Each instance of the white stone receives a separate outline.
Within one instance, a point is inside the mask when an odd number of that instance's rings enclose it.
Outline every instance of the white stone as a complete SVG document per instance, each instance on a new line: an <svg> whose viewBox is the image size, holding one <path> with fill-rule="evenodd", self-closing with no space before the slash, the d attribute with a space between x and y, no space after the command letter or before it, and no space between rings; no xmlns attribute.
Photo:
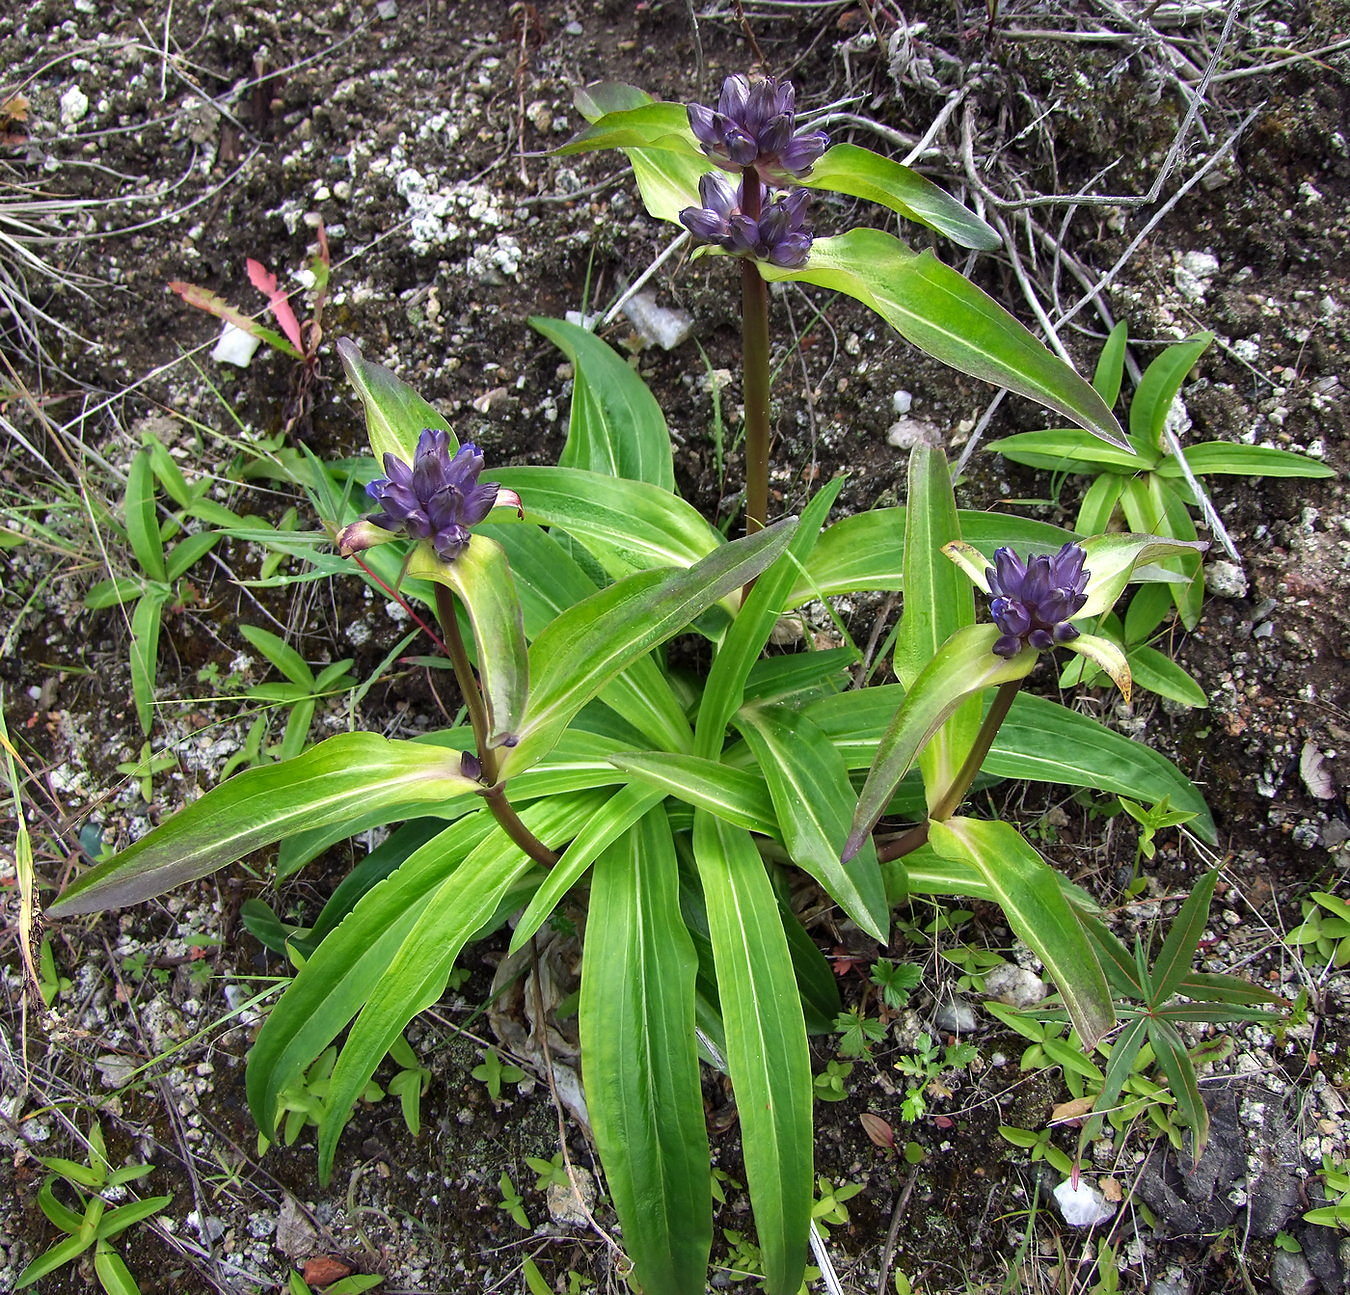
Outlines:
<svg viewBox="0 0 1350 1295"><path fill-rule="evenodd" d="M226 363L247 369L260 345L260 340L231 323L225 322L222 332L211 354L212 359L220 363Z"/></svg>
<svg viewBox="0 0 1350 1295"><path fill-rule="evenodd" d="M78 85L71 85L62 96L59 101L61 125L69 130L87 115L90 101Z"/></svg>
<svg viewBox="0 0 1350 1295"><path fill-rule="evenodd" d="M1032 972L1013 963L1002 963L985 974L985 989L990 998L1018 1009L1026 1009L1043 1000L1048 992L1045 982Z"/></svg>
<svg viewBox="0 0 1350 1295"><path fill-rule="evenodd" d="M1248 581L1241 567L1232 562L1224 560L1216 560L1205 565L1204 570L1207 591L1215 597L1230 599L1238 599L1246 597L1248 590Z"/></svg>
<svg viewBox="0 0 1350 1295"><path fill-rule="evenodd" d="M920 444L936 447L941 444L941 431L933 425L910 416L903 416L886 431L887 444L899 449L910 449Z"/></svg>
<svg viewBox="0 0 1350 1295"><path fill-rule="evenodd" d="M1080 1178L1076 1186L1071 1179L1066 1180L1054 1189L1054 1195L1066 1223L1074 1227L1091 1227L1111 1219L1115 1213L1115 1207L1108 1202L1098 1189Z"/></svg>
<svg viewBox="0 0 1350 1295"><path fill-rule="evenodd" d="M668 352L683 343L690 335L694 326L694 319L685 311L661 306L653 294L642 292L634 295L625 305L624 313L632 323L645 344L657 345Z"/></svg>
<svg viewBox="0 0 1350 1295"><path fill-rule="evenodd" d="M901 416L908 414L912 408L913 396L908 390L897 390L892 397L892 403L895 414Z"/></svg>

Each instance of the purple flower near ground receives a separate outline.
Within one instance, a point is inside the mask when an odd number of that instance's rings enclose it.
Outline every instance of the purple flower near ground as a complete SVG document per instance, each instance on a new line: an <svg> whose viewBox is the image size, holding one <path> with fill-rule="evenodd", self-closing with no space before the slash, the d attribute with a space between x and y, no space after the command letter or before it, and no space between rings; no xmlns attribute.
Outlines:
<svg viewBox="0 0 1350 1295"><path fill-rule="evenodd" d="M803 220L809 194L799 188L784 194L766 194L758 219L743 213L744 185L712 171L700 178L699 191L703 207L688 207L679 213L681 221L699 241L713 244L735 254L751 256L785 268L798 268L808 259L813 234Z"/></svg>
<svg viewBox="0 0 1350 1295"><path fill-rule="evenodd" d="M799 132L795 131L795 90L791 83L770 77L751 79L741 73L725 78L716 110L697 103L687 105L688 122L704 153L725 169L736 170L754 166L765 183L780 184L804 176L829 145L829 138L823 131Z"/></svg>
<svg viewBox="0 0 1350 1295"><path fill-rule="evenodd" d="M499 485L478 481L485 460L473 443L462 444L452 458L449 451L449 433L439 429L426 429L421 432L411 466L391 453L384 454L383 465L387 475L369 483L365 491L382 509L368 518L369 523L384 530L404 533L416 539L429 541L442 561L454 561L470 542L469 527L482 521L498 501Z"/></svg>
<svg viewBox="0 0 1350 1295"><path fill-rule="evenodd" d="M995 550L995 565L986 571L991 597L991 614L1002 635L993 646L994 653L1011 658L1029 646L1040 651L1075 639L1080 633L1069 621L1087 602L1086 588L1090 572L1084 570L1085 552L1079 544L1068 542L1055 555L1034 555L1024 563L1009 547Z"/></svg>

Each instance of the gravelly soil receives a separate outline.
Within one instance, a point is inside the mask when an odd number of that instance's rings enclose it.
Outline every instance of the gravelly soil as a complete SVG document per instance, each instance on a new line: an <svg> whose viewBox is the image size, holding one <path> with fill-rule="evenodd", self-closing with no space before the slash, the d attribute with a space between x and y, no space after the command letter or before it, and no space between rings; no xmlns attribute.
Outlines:
<svg viewBox="0 0 1350 1295"><path fill-rule="evenodd" d="M1345 35L1345 11L1322 4L1250 4L1225 36L1223 6L1004 5L991 23L982 7L825 4L752 8L666 3L340 3L304 16L229 0L207 8L49 0L0 13L0 44L29 116L5 125L4 178L96 204L55 218L45 253L68 283L29 273L30 299L63 327L0 320L6 357L64 436L44 427L0 377L9 443L0 470L6 505L44 496L77 460L92 495L116 505L126 464L147 428L199 470L226 474L238 446L284 432L326 456L361 452L361 425L326 344L311 410L297 405L293 365L264 353L243 371L207 359L218 326L165 289L181 278L255 309L243 262L256 256L293 287L322 218L335 258L325 336L349 336L416 385L498 462L551 462L566 431L567 371L524 318L606 308L674 237L644 215L616 157L547 157L576 126L572 90L597 78L633 81L668 99L704 98L754 59L797 80L806 108L854 114L830 124L835 137L903 153L954 94L962 98L921 167L972 202L1052 193L1159 194L1143 203L997 209L1052 315L1078 301L1077 266L1097 276L1123 260L1106 294L1135 337L1158 343L1207 327L1219 335L1184 395L1188 440L1230 439L1305 450L1344 472L1348 119L1344 51L1296 61ZM18 973L6 970L3 1121L9 1202L0 1215L0 1289L55 1236L37 1208L37 1154L68 1151L97 1103L114 1152L154 1160L146 1191L175 1193L162 1225L131 1232L123 1249L145 1292L273 1288L293 1261L336 1255L406 1291L517 1289L527 1255L563 1290L569 1270L619 1288L611 1253L591 1232L553 1219L523 1157L555 1154L558 1130L547 1088L530 1080L495 1104L469 1073L490 1030L472 1015L492 980L483 965L409 1036L434 1075L415 1142L388 1100L357 1114L331 1188L317 1186L309 1137L259 1159L242 1097L242 1063L254 1017L212 1025L249 996L247 977L284 971L239 926L239 903L260 891L265 860L153 905L57 929L54 961L70 981L48 1023L21 1014ZM1343 1288L1334 1232L1302 1225L1321 1155L1350 1153L1343 1116L1346 979L1280 944L1309 890L1337 890L1346 863L1350 522L1341 483L1223 478L1213 496L1242 573L1219 571L1199 629L1170 645L1212 698L1208 711L1090 699L1101 714L1171 754L1208 792L1227 869L1205 957L1307 997L1306 1019L1274 1034L1246 1028L1216 1075L1215 1148L1197 1176L1141 1134L1102 1149L1098 1165L1151 1209L1156 1228L1127 1206L1114 1232L1124 1290L1296 1289L1303 1272L1270 1245L1278 1229L1298 1236L1314 1282ZM169 611L160 651L157 741L175 754L148 807L116 766L139 750L122 623L81 606L88 586L128 560L100 549L86 514L53 510L45 519L70 545L2 550L7 723L42 784L31 795L40 874L65 876L84 824L121 843L208 784L245 733L224 696L267 675L236 630L239 622L285 627L311 662L353 655L364 679L404 631L354 583L257 592L232 582L258 574L258 551L223 545ZM1056 1078L1018 1073L1019 1043L982 1015L981 1060L930 1099L935 1118L902 1129L894 1060L955 974L917 945L935 974L911 1019L851 1079L848 1101L819 1107L819 1173L865 1186L830 1245L846 1290L872 1290L893 1209L903 1206L894 1261L926 1290L996 1288L1011 1266L1052 1289L1086 1290L1095 1244L1043 1206L1030 1244L1020 1245L1041 1169L998 1140L998 1123L1039 1129L1063 1091ZM793 292L774 299L783 365L773 485L785 512L834 471L851 473L841 504L850 511L899 499L906 455L893 444L898 391L911 396L908 435L932 435L959 453L987 410L990 392L922 358L851 302ZM660 304L688 312L702 347L644 348L625 319L608 330L658 391L677 442L680 487L712 517L734 518L740 465L733 449L719 472L712 387L719 385L729 444L738 428L734 295L723 265L674 258L652 280ZM1058 863L1113 902L1134 855L1134 834L1052 793L1018 801ZM1047 479L977 451L962 489L968 507L1032 497L1035 514L1067 523L1079 498L1071 482L1050 502ZM439 722L441 701L425 671L401 671L365 695L360 720L387 733ZM1137 921L1189 887L1208 859L1168 838ZM312 913L354 857L337 851L287 885L280 906ZM879 1113L929 1153L915 1171L868 1142L857 1118ZM1030 321L1009 256L990 256L968 272ZM282 490L220 485L222 499L274 518L292 501ZM1105 329L1090 307L1061 331L1085 370ZM1038 409L1011 398L992 413L989 436L1046 425ZM522 1191L531 1231L498 1209L503 1170ZM994 913L977 911L961 937L1007 946ZM89 1288L73 1267L43 1280L44 1295ZM718 1226L746 1231L743 1197L733 1191ZM1167 154L1195 94L1203 103L1175 159ZM817 222L841 230L859 213L837 202ZM170 1061L127 1083L127 1069L172 1048ZM338 707L318 715L315 737L348 724ZM726 1116L728 1095L709 1080L709 1110ZM1138 240L1179 187L1219 158ZM571 1157L591 1163L583 1137L570 1133ZM1216 48L1215 81L1198 78Z"/></svg>

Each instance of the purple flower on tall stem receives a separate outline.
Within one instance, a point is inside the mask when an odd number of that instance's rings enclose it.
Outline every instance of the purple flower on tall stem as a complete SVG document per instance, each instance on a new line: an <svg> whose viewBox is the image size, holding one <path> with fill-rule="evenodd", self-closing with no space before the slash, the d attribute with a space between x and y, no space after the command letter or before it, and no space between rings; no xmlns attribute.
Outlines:
<svg viewBox="0 0 1350 1295"><path fill-rule="evenodd" d="M753 166L766 184L781 184L803 177L830 144L824 131L800 132L795 131L795 90L791 83L770 77L751 79L741 73L725 78L716 110L697 103L687 105L688 122L704 153L724 169L737 170Z"/></svg>
<svg viewBox="0 0 1350 1295"><path fill-rule="evenodd" d="M1090 572L1084 569L1085 552L1079 544L1068 542L1055 555L1036 555L1023 562L1009 547L995 550L995 566L986 569L993 619L1002 633L992 649L997 655L1012 658L1027 647L1042 650L1077 639L1080 631L1068 622L1087 602L1086 588Z"/></svg>
<svg viewBox="0 0 1350 1295"><path fill-rule="evenodd" d="M762 203L758 217L747 216L743 210L745 181L739 185L715 171L700 178L699 191L703 207L688 207L680 212L680 220L698 240L718 246L731 253L750 256L786 268L798 268L808 259L813 234L804 221L804 211L810 196L806 190L796 189L784 194L770 193Z"/></svg>
<svg viewBox="0 0 1350 1295"><path fill-rule="evenodd" d="M368 483L366 491L382 510L346 528L338 539L339 550L346 556L387 538L372 533L372 528L404 534L431 544L440 559L451 562L463 552L471 538L468 528L484 520L493 507L503 503L520 507L519 496L492 483L478 481L485 460L475 445L465 442L452 457L448 432L429 428L421 432L411 465L389 452L382 458L386 476Z"/></svg>

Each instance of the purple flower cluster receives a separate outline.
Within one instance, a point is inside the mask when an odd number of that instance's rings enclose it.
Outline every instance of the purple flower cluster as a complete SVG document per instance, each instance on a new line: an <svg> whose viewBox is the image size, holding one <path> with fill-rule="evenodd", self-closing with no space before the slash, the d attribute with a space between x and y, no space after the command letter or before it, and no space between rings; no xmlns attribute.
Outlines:
<svg viewBox="0 0 1350 1295"><path fill-rule="evenodd" d="M993 620L1002 633L992 651L1009 659L1028 647L1041 651L1075 639L1080 633L1069 621L1087 602L1086 587L1090 573L1084 569L1085 552L1079 544L1067 543L1055 555L1034 555L1024 563L1011 549L1005 547L995 550L995 565L987 569Z"/></svg>
<svg viewBox="0 0 1350 1295"><path fill-rule="evenodd" d="M752 81L742 73L725 78L716 110L695 103L687 106L689 123L704 152L721 167L735 171L753 166L766 184L783 183L783 177L802 178L829 145L826 133L795 131L795 90L791 83L766 76Z"/></svg>
<svg viewBox="0 0 1350 1295"><path fill-rule="evenodd" d="M384 530L401 532L419 540L429 541L442 561L453 561L470 541L469 527L483 521L498 500L498 484L478 482L485 461L473 443L462 444L452 459L449 453L449 434L442 430L422 430L411 466L389 452L382 457L386 476L370 482L365 491L383 510L370 516L369 523Z"/></svg>
<svg viewBox="0 0 1350 1295"><path fill-rule="evenodd" d="M699 241L785 268L799 268L809 257L813 234L803 218L808 194L793 183L804 177L828 146L828 136L821 132L798 132L795 127L795 90L789 82L736 74L725 79L716 110L695 103L687 106L689 125L704 152L722 169L739 173L739 184L714 171L701 178L699 188L702 205L681 210L680 220Z"/></svg>
<svg viewBox="0 0 1350 1295"><path fill-rule="evenodd" d="M739 185L719 173L711 172L700 178L699 189L703 207L689 207L681 212L681 220L696 238L736 254L747 255L787 268L796 268L805 263L810 251L812 235L802 218L808 195L805 190L795 189L783 194L772 194L763 203L758 217L747 216L742 208L744 201L744 181Z"/></svg>

